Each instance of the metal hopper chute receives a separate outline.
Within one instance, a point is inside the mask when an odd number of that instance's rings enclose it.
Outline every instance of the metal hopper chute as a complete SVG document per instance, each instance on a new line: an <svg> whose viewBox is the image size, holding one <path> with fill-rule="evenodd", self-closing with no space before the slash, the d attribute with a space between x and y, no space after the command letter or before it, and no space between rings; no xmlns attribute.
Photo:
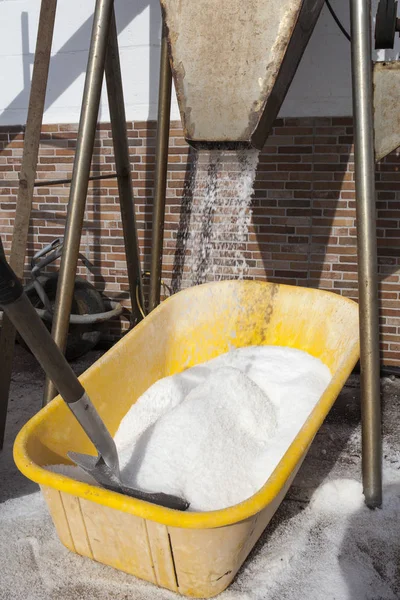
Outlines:
<svg viewBox="0 0 400 600"><path fill-rule="evenodd" d="M262 148L281 106L317 20L324 0L221 0L217 3L213 0L161 0L168 36L169 49L176 91L187 141L194 146L208 145L217 143L232 144L242 143Z"/></svg>

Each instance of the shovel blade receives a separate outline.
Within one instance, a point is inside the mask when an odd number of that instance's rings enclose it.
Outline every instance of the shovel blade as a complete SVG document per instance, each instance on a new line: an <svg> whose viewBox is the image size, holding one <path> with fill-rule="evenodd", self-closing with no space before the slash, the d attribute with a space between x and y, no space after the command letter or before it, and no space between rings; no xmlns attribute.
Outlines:
<svg viewBox="0 0 400 600"><path fill-rule="evenodd" d="M125 485L119 478L106 464L100 454L97 457L85 454L73 452L68 452L68 456L73 462L97 481L100 485L109 490L138 499L175 510L184 511L188 509L189 504L185 499L175 496L169 494L145 492Z"/></svg>

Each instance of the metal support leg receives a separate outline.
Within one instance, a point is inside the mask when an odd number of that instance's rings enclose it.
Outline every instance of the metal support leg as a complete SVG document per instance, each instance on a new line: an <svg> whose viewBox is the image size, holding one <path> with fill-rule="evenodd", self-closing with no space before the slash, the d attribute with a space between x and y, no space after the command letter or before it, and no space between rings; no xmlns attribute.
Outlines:
<svg viewBox="0 0 400 600"><path fill-rule="evenodd" d="M63 351L65 350L76 275L80 243L92 157L94 145L108 43L111 18L113 11L113 0L97 0L95 9L88 62L82 104L77 143L67 215L63 251L60 268L52 329L52 335L58 347ZM47 404L56 394L55 386L47 378L44 394L43 403Z"/></svg>
<svg viewBox="0 0 400 600"><path fill-rule="evenodd" d="M360 324L361 364L362 420L362 453L363 485L366 504L372 508L380 506L382 501L382 470L380 385L379 324L376 224L375 164L374 153L372 102L371 20L370 12L371 8L370 0L351 0L352 75L353 87L353 107L355 134L355 157L358 258Z"/></svg>
<svg viewBox="0 0 400 600"><path fill-rule="evenodd" d="M153 310L160 302L160 296L162 265L166 193L168 162L171 97L172 75L168 54L168 48L166 32L164 25L162 40L160 66L158 115L158 125L156 145L156 158L155 181L153 209L152 242L151 267L150 296L149 309Z"/></svg>
<svg viewBox="0 0 400 600"><path fill-rule="evenodd" d="M34 64L31 87L21 167L11 250L9 262L18 277L22 278L23 275L31 212L33 192L37 166L40 139L45 100L56 10L57 0L42 0L40 13ZM4 437L15 342L15 329L9 319L4 314L0 340L0 448L2 448Z"/></svg>
<svg viewBox="0 0 400 600"><path fill-rule="evenodd" d="M126 130L126 122L121 71L120 64L115 14L113 14L110 28L108 52L107 53L105 69L109 106L113 140L116 169L118 176L118 186L126 256L132 310L131 325L136 325L142 318L136 297L136 288L138 285L138 299L144 310L144 303L139 248L136 225L134 199L132 187L128 140Z"/></svg>

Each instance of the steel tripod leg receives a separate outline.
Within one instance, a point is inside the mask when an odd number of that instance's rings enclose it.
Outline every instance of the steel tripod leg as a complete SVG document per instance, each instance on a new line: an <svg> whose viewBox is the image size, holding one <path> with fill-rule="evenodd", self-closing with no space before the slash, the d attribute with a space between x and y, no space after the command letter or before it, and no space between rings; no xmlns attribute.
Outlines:
<svg viewBox="0 0 400 600"><path fill-rule="evenodd" d="M106 80L113 140L116 169L118 176L118 186L128 274L132 312L131 323L133 327L142 317L136 298L136 289L138 285L138 297L140 304L144 309L144 303L139 248L135 216L135 209L132 185L128 141L126 129L126 121L117 34L115 14L113 14L110 28L109 43L105 67Z"/></svg>
<svg viewBox="0 0 400 600"><path fill-rule="evenodd" d="M77 143L67 215L63 251L58 282L52 330L52 335L58 347L64 352L66 345L75 281L88 186L102 87L111 19L113 12L114 0L97 0L95 9L88 62L83 96ZM43 403L47 404L56 394L55 386L47 378L44 394Z"/></svg>
<svg viewBox="0 0 400 600"><path fill-rule="evenodd" d="M164 25L163 30L160 65L158 124L156 146L156 165L153 210L152 241L150 296L149 309L153 310L160 302L160 296L162 265L166 194L170 121L171 99L172 75L168 54L168 48L166 31Z"/></svg>
<svg viewBox="0 0 400 600"><path fill-rule="evenodd" d="M382 459L381 436L380 371L378 280L376 222L375 170L372 103L371 23L371 5L369 0L351 0L352 75L353 87L353 106L355 138L356 211L357 215L358 268L359 288L362 415L362 455L363 485L366 504L372 508L382 504Z"/></svg>

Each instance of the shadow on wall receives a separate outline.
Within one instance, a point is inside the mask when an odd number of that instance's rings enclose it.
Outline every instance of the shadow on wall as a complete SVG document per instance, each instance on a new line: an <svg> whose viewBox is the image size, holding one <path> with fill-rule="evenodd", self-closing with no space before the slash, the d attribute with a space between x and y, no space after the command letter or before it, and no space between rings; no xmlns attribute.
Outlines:
<svg viewBox="0 0 400 600"><path fill-rule="evenodd" d="M87 70L87 53L76 51L89 46L93 15L83 23L51 59L48 85L45 106L45 111ZM134 2L128 0L116 3L116 20L119 34L131 24L144 10L149 9L149 63L150 71L148 85L149 111L157 105L158 95L159 63L159 54L161 31L161 13L159 0L139 0ZM106 283L102 271L101 247L103 243L101 229L102 210L101 203L101 187L94 182L89 184L88 203L92 204L91 216L86 209L82 235L92 235L93 242L89 249L93 257L92 263L87 257L85 265L89 272L84 268L80 273L89 278L100 292L105 292ZM0 124L8 133L8 144L3 144L4 150L25 130L25 126L9 126L7 112L21 112L21 107L28 107L31 79L30 75L34 60L34 54L29 51L29 16L27 12L21 12L21 20L23 89L5 109L0 117ZM46 198L42 196L38 200L43 203L50 202L48 212L45 205L39 206L39 210L33 210L27 253L30 259L38 248L32 244L36 218L47 220L53 228L54 236L62 235L65 223L66 207L56 196ZM63 159L65 163L70 160L72 172L73 153L76 146L76 139L66 139L66 134L44 134L41 141L48 147L70 148L71 156ZM152 196L154 169L154 148L150 142L146 149L146 157L141 157L146 169L145 179L146 193ZM92 163L92 174L98 174L105 168L100 163L101 141L97 134ZM147 221L151 219L151 198L147 199L143 225L146 237L151 229ZM129 297L127 281L121 284L121 291L112 298L119 301ZM115 336L122 329L118 321L113 321L112 325ZM17 184L3 179L2 186L12 187ZM71 177L71 172L65 172L64 177ZM115 165L111 164L108 170L115 170ZM65 54L69 57L66 69ZM51 206L55 201L59 206ZM11 204L10 209L16 206ZM132 163L135 158L131 156Z"/></svg>
<svg viewBox="0 0 400 600"><path fill-rule="evenodd" d="M77 52L83 48L88 48L91 34L93 16L87 18L55 55L51 57L49 77L45 106L45 111L86 71L87 61L87 53ZM161 14L159 0L128 0L115 3L118 34L128 27L131 22L146 9L150 9L149 45L150 61L149 90L149 107L157 105L159 69L159 53L161 34ZM12 111L21 112L21 107L28 107L31 78L30 74L34 59L34 54L29 49L29 16L27 12L21 12L21 28L23 59L22 69L23 73L23 88L20 92L4 110L0 117L0 126L9 124L8 112ZM70 57L66 67L65 54Z"/></svg>
<svg viewBox="0 0 400 600"><path fill-rule="evenodd" d="M256 269L255 273L278 282L327 289L358 300L356 204L354 172L353 137L352 117L341 118L289 119L277 121L273 132L261 154L254 186L253 209L253 238L257 243L259 251L257 266L262 266L262 270ZM398 190L400 155L396 150L376 165L378 268L382 335L382 350L388 351L390 343L392 354L399 349L392 345L397 343L399 311L400 221L400 194Z"/></svg>
<svg viewBox="0 0 400 600"><path fill-rule="evenodd" d="M353 173L348 171L352 156L352 118L324 119L296 119L277 119L264 148L260 153L251 205L252 222L246 246L246 259L249 269L248 277L272 280L288 284L321 287L334 287L334 277L338 274L331 271L330 263L326 264L326 254L338 240L331 231L338 207L346 213L346 222L343 218L342 237L352 234L349 215L352 210L345 194L354 195ZM174 292L180 290L185 264L185 257L190 249L188 241L194 202L199 202L199 198L193 199L194 179L198 153L190 147L186 170L172 275L172 288ZM355 237L350 237L344 243L343 254L349 261L350 268L355 270ZM337 256L336 270L342 267Z"/></svg>
<svg viewBox="0 0 400 600"><path fill-rule="evenodd" d="M254 231L249 242L250 275L295 284L324 287L355 298L357 290L354 181L352 159L352 120L348 118L279 119L261 155L255 183L253 206ZM378 210L378 227L381 289L385 294L385 306L394 312L398 309L388 305L398 301L397 281L389 281L400 266L399 220L393 211L400 206L397 180L400 157L394 153L377 166ZM86 69L86 55L76 52L77 48L87 47L90 38L92 19L88 18L52 58L50 80L45 108L50 107ZM159 45L161 18L159 0L128 0L116 3L118 32L122 31L145 9L150 9L150 70L149 91L150 105L157 103ZM134 180L135 192L143 186L139 198L138 228L144 250L144 268L148 269L151 243L151 208L154 179L154 129L148 128L143 144L142 167L145 173L140 182ZM178 229L172 276L173 291L180 288L192 212L191 183L195 152L190 150L186 170L185 189L182 195L182 204L177 211L178 224L167 218L166 229ZM90 188L95 208L90 219L86 214L84 231L94 231L93 275L99 288L104 289L104 279L101 274L102 260L100 253L104 241L100 229L102 211L100 195L96 195L97 185L93 184ZM30 68L34 57L29 52L27 14L22 12L21 24L24 57L23 72L24 88L5 110L14 110L27 105L30 85ZM54 220L54 210L40 210L40 217L62 228L65 220L65 205L60 205L60 211ZM50 146L65 143L54 134L45 141ZM65 71L63 57L67 53L74 57ZM22 130L17 128L10 128L10 141ZM127 285L123 282L120 298L126 297ZM396 335L398 330L395 326L388 334ZM68 140L68 147L74 149L73 140ZM255 259L253 247L258 247L258 254ZM6 118L0 115L0 126Z"/></svg>
<svg viewBox="0 0 400 600"><path fill-rule="evenodd" d="M266 279L281 283L326 289L357 300L358 294L356 209L353 144L353 122L351 117L279 119L275 122L274 129L259 157L252 201L252 226L249 233L246 257L249 267L248 278ZM400 214L400 196L399 185L400 153L396 150L376 165L378 262L382 341L381 346L385 361L397 361L400 351L398 340L400 321L399 296L400 286ZM167 225L175 227L176 241L172 274L172 288L174 292L180 290L185 268L185 256L190 250L188 239L193 213L193 207L198 199L193 199L193 173L196 163L196 152L190 148L179 212L179 223L174 223L167 213ZM170 248L169 241L166 246L164 273L168 274Z"/></svg>
<svg viewBox="0 0 400 600"><path fill-rule="evenodd" d="M252 208L254 232L250 240L257 243L259 253L257 259L257 274L280 283L324 288L338 291L348 286L346 282L334 283L341 278L341 270L356 271L356 244L355 231L352 227L354 208L354 193L352 143L352 118L303 118L299 119L278 119L261 153L255 180Z"/></svg>

